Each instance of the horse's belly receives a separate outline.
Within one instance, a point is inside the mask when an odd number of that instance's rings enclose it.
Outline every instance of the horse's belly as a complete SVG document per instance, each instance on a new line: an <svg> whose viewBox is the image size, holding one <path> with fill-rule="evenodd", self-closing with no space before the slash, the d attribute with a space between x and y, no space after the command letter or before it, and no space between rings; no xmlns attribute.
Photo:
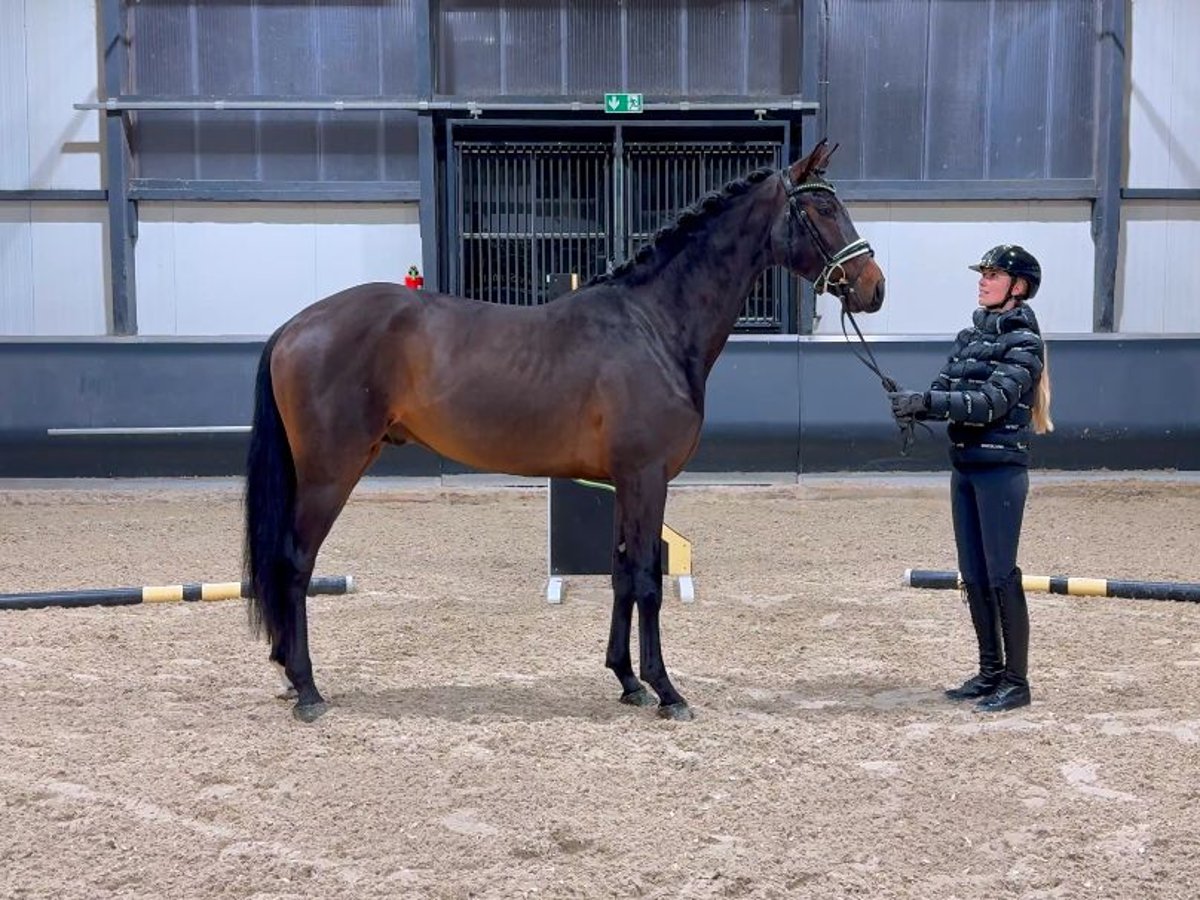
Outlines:
<svg viewBox="0 0 1200 900"><path fill-rule="evenodd" d="M553 477L601 477L607 474L608 451L602 436L589 429L588 424L557 414L538 414L536 410L463 409L458 415L449 415L444 411L415 412L403 420L404 431L415 441L442 455L481 470L523 475Z"/></svg>

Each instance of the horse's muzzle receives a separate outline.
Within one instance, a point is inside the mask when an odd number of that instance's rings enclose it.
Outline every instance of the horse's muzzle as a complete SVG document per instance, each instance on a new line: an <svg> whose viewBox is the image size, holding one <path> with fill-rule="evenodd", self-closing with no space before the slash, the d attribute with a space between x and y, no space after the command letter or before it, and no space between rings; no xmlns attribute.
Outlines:
<svg viewBox="0 0 1200 900"><path fill-rule="evenodd" d="M882 307L885 294L885 279L881 270L873 260L869 260L855 279L830 284L829 289L841 302L846 310L853 313L874 313Z"/></svg>

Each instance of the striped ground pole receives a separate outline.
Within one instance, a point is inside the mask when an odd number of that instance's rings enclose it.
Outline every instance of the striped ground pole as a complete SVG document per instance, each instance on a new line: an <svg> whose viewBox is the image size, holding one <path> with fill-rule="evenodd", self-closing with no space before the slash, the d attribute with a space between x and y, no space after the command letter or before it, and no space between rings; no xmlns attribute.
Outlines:
<svg viewBox="0 0 1200 900"><path fill-rule="evenodd" d="M1078 596L1092 596L1152 600L1163 600L1200 603L1200 583L1132 581L1084 577L1044 576L1024 574L1023 586L1026 591ZM906 569L903 584L915 588L956 589L960 587L959 575L956 571Z"/></svg>
<svg viewBox="0 0 1200 900"><path fill-rule="evenodd" d="M62 607L113 606L186 601L212 601L236 599L249 595L249 584L242 582L216 582L167 585L29 593L0 594L0 611ZM312 577L307 594L346 594L354 591L353 576Z"/></svg>

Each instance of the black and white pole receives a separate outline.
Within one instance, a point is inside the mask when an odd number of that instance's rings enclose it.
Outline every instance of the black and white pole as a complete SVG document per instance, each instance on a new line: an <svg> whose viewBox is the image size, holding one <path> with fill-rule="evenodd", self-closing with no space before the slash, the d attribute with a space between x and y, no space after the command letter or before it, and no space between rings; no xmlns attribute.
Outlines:
<svg viewBox="0 0 1200 900"><path fill-rule="evenodd" d="M1161 600L1200 603L1200 583L1116 580L1103 578L1029 575L1025 574L1021 580L1026 591L1075 596L1090 596L1150 600ZM962 585L957 571L938 570L906 569L903 584L916 588L941 589L958 589Z"/></svg>
<svg viewBox="0 0 1200 900"><path fill-rule="evenodd" d="M249 596L249 585L243 582L213 582L166 585L72 590L47 592L0 594L0 611L7 610L39 609L55 607L115 606L170 602L213 601L236 599ZM336 576L312 577L308 590L308 595L352 593L355 588L352 576Z"/></svg>

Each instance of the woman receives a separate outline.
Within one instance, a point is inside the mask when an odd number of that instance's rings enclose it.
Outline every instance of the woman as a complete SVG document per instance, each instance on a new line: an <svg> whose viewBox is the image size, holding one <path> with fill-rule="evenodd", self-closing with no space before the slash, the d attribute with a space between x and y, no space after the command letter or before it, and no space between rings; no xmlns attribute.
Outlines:
<svg viewBox="0 0 1200 900"><path fill-rule="evenodd" d="M979 672L945 694L952 700L976 700L977 712L1000 712L1028 705L1032 701L1027 676L1029 619L1017 554L1028 485L1028 434L1050 432L1050 382L1045 348L1034 312L1028 304L1040 287L1041 271L1038 261L1021 246L1009 244L992 247L972 269L979 272L978 303L971 326L958 333L954 349L928 392L901 390L889 393L894 416L902 424L911 419L949 420L952 513L960 576L979 645Z"/></svg>

